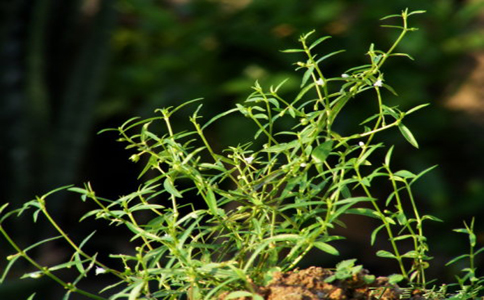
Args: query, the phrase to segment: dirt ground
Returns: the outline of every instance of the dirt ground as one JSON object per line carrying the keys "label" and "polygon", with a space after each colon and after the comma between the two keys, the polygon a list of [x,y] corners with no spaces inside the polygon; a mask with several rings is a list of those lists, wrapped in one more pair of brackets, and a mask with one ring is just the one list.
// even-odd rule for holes
{"label": "dirt ground", "polygon": [[[334,300],[367,299],[369,300],[376,299],[386,300],[399,299],[403,292],[398,286],[389,284],[387,278],[383,277],[378,277],[371,283],[365,283],[364,277],[369,274],[365,269],[348,279],[344,280],[335,280],[329,283],[324,280],[334,274],[332,271],[318,267],[311,267],[303,270],[296,270],[285,273],[275,273],[271,282],[265,287],[256,287],[255,290],[266,300],[316,300],[327,299]],[[418,295],[407,295],[406,299],[423,299]],[[237,298],[237,300],[251,300],[246,296],[245,298]],[[224,299],[223,295],[218,299]]]}

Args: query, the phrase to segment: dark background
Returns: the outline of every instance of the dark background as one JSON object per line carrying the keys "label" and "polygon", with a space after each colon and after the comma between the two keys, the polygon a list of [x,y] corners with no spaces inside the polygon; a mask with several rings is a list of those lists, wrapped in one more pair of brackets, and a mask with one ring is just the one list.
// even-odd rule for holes
{"label": "dark background", "polygon": [[[204,97],[203,115],[211,116],[247,98],[256,79],[266,87],[288,78],[287,92],[296,91],[301,74],[295,73],[293,64],[301,57],[280,53],[282,49],[297,47],[299,35],[315,29],[317,36],[330,35],[334,37],[318,48],[323,54],[342,49],[347,51],[331,59],[322,69],[330,76],[338,76],[346,69],[367,62],[365,54],[371,42],[381,49],[387,49],[395,38],[397,32],[379,27],[381,17],[400,12],[407,7],[411,10],[427,10],[427,14],[410,17],[410,25],[421,29],[409,34],[397,50],[409,53],[416,61],[400,58],[390,60],[384,69],[386,82],[394,87],[400,97],[385,94],[387,100],[405,110],[422,103],[431,103],[430,107],[409,118],[406,124],[419,140],[421,150],[415,150],[395,131],[388,137],[387,144],[397,144],[394,165],[417,172],[436,164],[438,168],[425,176],[414,189],[423,211],[445,220],[445,224],[429,224],[427,232],[434,261],[434,275],[445,280],[452,279],[451,273],[461,268],[444,268],[443,264],[451,258],[467,251],[467,237],[451,232],[452,228],[462,227],[462,221],[476,217],[476,232],[481,246],[484,240],[484,70],[484,5],[481,1],[433,0],[426,1],[346,0],[305,1],[297,0],[125,0],[111,1],[89,0],[54,1],[42,0],[14,0],[0,3],[0,205],[8,201],[13,207],[62,185],[90,182],[99,195],[112,199],[135,190],[140,182],[135,181],[140,167],[128,161],[130,155],[116,139],[115,133],[96,134],[101,129],[118,126],[133,116],[151,117],[155,108],[180,104],[187,100]],[[349,227],[356,242],[347,244],[344,258],[356,257],[378,275],[388,275],[389,261],[372,260],[375,249],[362,253],[360,246],[369,243],[368,225]],[[62,192],[49,199],[50,209],[66,225],[82,233],[91,229],[88,225],[79,226],[76,219],[88,208]],[[213,139],[225,144],[246,136],[236,120],[226,119],[210,133]],[[38,225],[34,231],[29,223],[20,220],[10,229],[21,242],[30,243],[50,230]],[[347,112],[346,118],[356,118],[373,113],[363,103]],[[39,253],[48,261],[62,255],[62,251],[54,248]],[[10,254],[14,251],[0,242],[0,257]],[[0,287],[0,296],[11,288],[6,284]],[[316,263],[325,264],[322,257]]]}

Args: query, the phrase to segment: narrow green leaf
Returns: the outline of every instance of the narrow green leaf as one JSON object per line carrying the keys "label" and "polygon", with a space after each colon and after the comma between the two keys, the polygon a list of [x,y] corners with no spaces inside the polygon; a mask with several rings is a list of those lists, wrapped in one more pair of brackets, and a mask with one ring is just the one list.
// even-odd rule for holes
{"label": "narrow green leaf", "polygon": [[413,11],[407,14],[407,16],[410,16],[416,14],[421,14],[426,13],[426,10],[416,10],[418,11]]}
{"label": "narrow green leaf", "polygon": [[349,209],[345,212],[348,214],[352,214],[361,215],[368,217],[374,218],[376,219],[380,219],[380,215],[374,210],[369,208],[351,208],[353,209]]}
{"label": "narrow green leaf", "polygon": [[286,143],[282,143],[275,145],[274,145],[263,150],[264,152],[273,153],[277,153],[285,151],[293,148],[297,146],[298,145],[298,141],[292,141],[294,142]]}
{"label": "narrow green leaf", "polygon": [[181,193],[176,189],[170,177],[165,178],[165,179],[163,184],[166,191],[176,197],[181,198],[183,197]]}
{"label": "narrow green leaf", "polygon": [[401,30],[404,30],[404,27],[403,26],[393,25],[381,25],[381,27],[388,28],[393,28]]}
{"label": "narrow green leaf", "polygon": [[404,53],[391,53],[390,56],[401,56],[409,58],[410,60],[414,60],[414,58],[408,54]]}
{"label": "narrow green leaf", "polygon": [[331,36],[326,36],[322,37],[313,42],[309,48],[310,51],[312,49],[321,43],[322,42],[326,40],[331,38]]}
{"label": "narrow green leaf", "polygon": [[404,280],[405,277],[403,275],[399,274],[393,274],[389,276],[388,277],[389,283],[393,285],[398,283],[403,280]]}
{"label": "narrow green leaf", "polygon": [[418,144],[416,140],[410,130],[404,125],[400,123],[398,126],[399,129],[401,133],[404,137],[410,144],[416,148],[419,148]]}
{"label": "narrow green leaf", "polygon": [[318,241],[317,241],[313,243],[314,246],[320,250],[329,254],[337,256],[339,255],[339,251],[337,249],[330,245],[324,242]]}
{"label": "narrow green leaf", "polygon": [[78,252],[77,251],[74,255],[74,264],[76,268],[80,274],[84,274],[85,272],[84,265],[83,267],[83,262]]}
{"label": "narrow green leaf", "polygon": [[398,96],[398,94],[391,86],[387,84],[383,84],[384,89],[385,88],[393,94],[393,95]]}
{"label": "narrow green leaf", "polygon": [[129,296],[128,300],[135,300],[139,299],[140,294],[141,296],[141,291],[144,286],[144,282],[141,280],[137,280],[137,282],[135,282],[134,286],[129,295]]}
{"label": "narrow green leaf", "polygon": [[416,175],[409,171],[405,170],[401,170],[393,174],[396,176],[400,176],[399,177],[407,179],[408,178],[412,178],[416,176]]}
{"label": "narrow green leaf", "polygon": [[414,237],[414,236],[410,234],[405,234],[407,235],[401,235],[394,238],[393,241],[399,241],[407,239],[410,239]]}
{"label": "narrow green leaf", "polygon": [[379,250],[376,254],[378,256],[384,258],[392,258],[392,259],[396,258],[396,256],[390,252],[388,251],[383,250]]}
{"label": "narrow green leaf", "polygon": [[258,114],[253,115],[253,118],[258,119],[263,119],[267,120],[269,119],[267,115],[265,114],[260,113]]}
{"label": "narrow green leaf", "polygon": [[201,129],[202,131],[206,129],[209,125],[213,123],[217,120],[228,115],[232,113],[241,110],[238,108],[233,108],[229,110],[217,115],[211,119],[206,123],[205,123]]}
{"label": "narrow green leaf", "polygon": [[37,293],[33,293],[32,296],[31,294],[27,300],[33,300],[36,294]]}
{"label": "narrow green leaf", "polygon": [[371,235],[371,245],[373,246],[376,240],[376,237],[379,231],[385,227],[385,225],[383,224],[379,226],[374,230],[373,231]]}
{"label": "narrow green leaf", "polygon": [[323,61],[329,58],[330,57],[331,57],[340,53],[345,52],[345,50],[340,50],[333,52],[326,55],[320,58],[316,61],[316,64],[318,64]]}
{"label": "narrow green leaf", "polygon": [[409,251],[402,255],[402,257],[407,258],[417,258],[419,254],[416,252],[418,251],[412,250],[410,251]]}
{"label": "narrow green leaf", "polygon": [[444,221],[440,219],[431,215],[425,215],[422,217],[422,221],[426,219],[428,219],[432,221],[441,222],[442,222]]}
{"label": "narrow green leaf", "polygon": [[303,76],[302,81],[300,86],[301,88],[305,86],[308,80],[311,76],[314,71],[315,67],[314,66],[310,66],[306,71]]}
{"label": "narrow green leaf", "polygon": [[316,147],[312,152],[311,155],[315,163],[316,163],[320,164],[324,162],[331,152],[333,144],[333,140],[329,140],[325,142]]}
{"label": "narrow green leaf", "polygon": [[395,146],[391,146],[387,153],[385,157],[385,165],[389,167],[390,165],[391,157],[394,147]]}
{"label": "narrow green leaf", "polygon": [[457,261],[462,260],[460,259],[464,259],[470,256],[468,255],[470,254],[465,254],[454,258],[445,264],[445,266],[448,266],[456,262]]}
{"label": "narrow green leaf", "polygon": [[257,294],[252,293],[245,291],[234,291],[236,292],[232,292],[223,299],[225,299],[229,300],[230,299],[238,299],[248,297],[250,297],[255,300],[261,300],[265,299],[261,296]]}
{"label": "narrow green leaf", "polygon": [[306,52],[302,49],[285,49],[287,50],[283,50],[280,52],[287,53],[295,53]]}
{"label": "narrow green leaf", "polygon": [[215,195],[211,189],[209,188],[207,188],[206,196],[205,199],[210,211],[213,215],[218,215],[220,214],[217,203]]}
{"label": "narrow green leaf", "polygon": [[401,17],[401,15],[399,14],[393,14],[391,15],[390,15],[380,18],[380,20],[385,20],[390,18]]}
{"label": "narrow green leaf", "polygon": [[430,105],[430,103],[426,103],[426,104],[419,105],[405,112],[405,115],[408,115],[414,112]]}

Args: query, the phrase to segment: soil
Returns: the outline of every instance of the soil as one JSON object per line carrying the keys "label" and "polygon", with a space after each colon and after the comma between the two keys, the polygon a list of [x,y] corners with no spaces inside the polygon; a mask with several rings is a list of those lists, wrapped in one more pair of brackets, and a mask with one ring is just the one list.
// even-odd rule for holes
{"label": "soil", "polygon": [[[317,267],[311,267],[303,270],[296,270],[285,273],[276,272],[271,282],[266,287],[253,287],[256,292],[266,300],[319,300],[323,299],[340,300],[360,299],[371,300],[375,299],[388,300],[399,299],[403,292],[397,285],[390,285],[387,277],[378,277],[370,283],[365,282],[364,277],[369,274],[367,270],[362,270],[350,278],[343,280],[335,280],[330,283],[324,280],[335,273],[330,270]],[[405,298],[415,299],[423,299],[420,295],[410,295]],[[238,300],[251,300],[250,296],[243,298],[235,298]],[[223,300],[227,294],[219,296],[219,300]]]}

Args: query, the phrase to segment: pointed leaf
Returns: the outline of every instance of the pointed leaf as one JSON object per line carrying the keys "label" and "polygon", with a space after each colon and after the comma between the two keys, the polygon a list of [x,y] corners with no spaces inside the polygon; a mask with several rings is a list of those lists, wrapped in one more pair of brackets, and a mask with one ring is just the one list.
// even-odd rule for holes
{"label": "pointed leaf", "polygon": [[291,53],[306,52],[302,49],[285,49],[287,50],[283,50],[280,52],[287,53]]}
{"label": "pointed leaf", "polygon": [[394,148],[394,146],[392,146],[387,153],[385,157],[385,165],[389,167],[390,165],[391,156]]}
{"label": "pointed leaf", "polygon": [[329,155],[331,152],[333,144],[333,140],[329,140],[321,144],[314,149],[311,155],[313,159],[316,163],[323,163]]}
{"label": "pointed leaf", "polygon": [[171,178],[167,177],[164,181],[163,185],[166,191],[172,195],[176,197],[181,198],[183,197],[181,193],[177,190],[172,182]]}
{"label": "pointed leaf", "polygon": [[324,242],[318,241],[317,241],[313,243],[314,246],[320,250],[332,255],[338,256],[339,255],[339,251],[337,249],[330,245]]}
{"label": "pointed leaf", "polygon": [[419,105],[407,111],[406,111],[405,115],[408,115],[414,112],[430,105],[430,103],[426,103],[426,104]]}
{"label": "pointed leaf", "polygon": [[310,51],[312,49],[322,42],[326,40],[331,38],[331,36],[325,36],[323,37],[322,37],[313,42],[309,48]]}
{"label": "pointed leaf", "polygon": [[399,124],[398,127],[400,131],[404,137],[410,144],[416,148],[419,148],[418,144],[416,140],[411,132],[405,125],[401,124]]}
{"label": "pointed leaf", "polygon": [[388,251],[383,250],[379,250],[376,254],[378,256],[384,258],[396,258],[396,256],[390,252]]}
{"label": "pointed leaf", "polygon": [[314,66],[310,66],[304,74],[302,80],[300,88],[304,87],[310,77],[314,71],[315,67]]}

